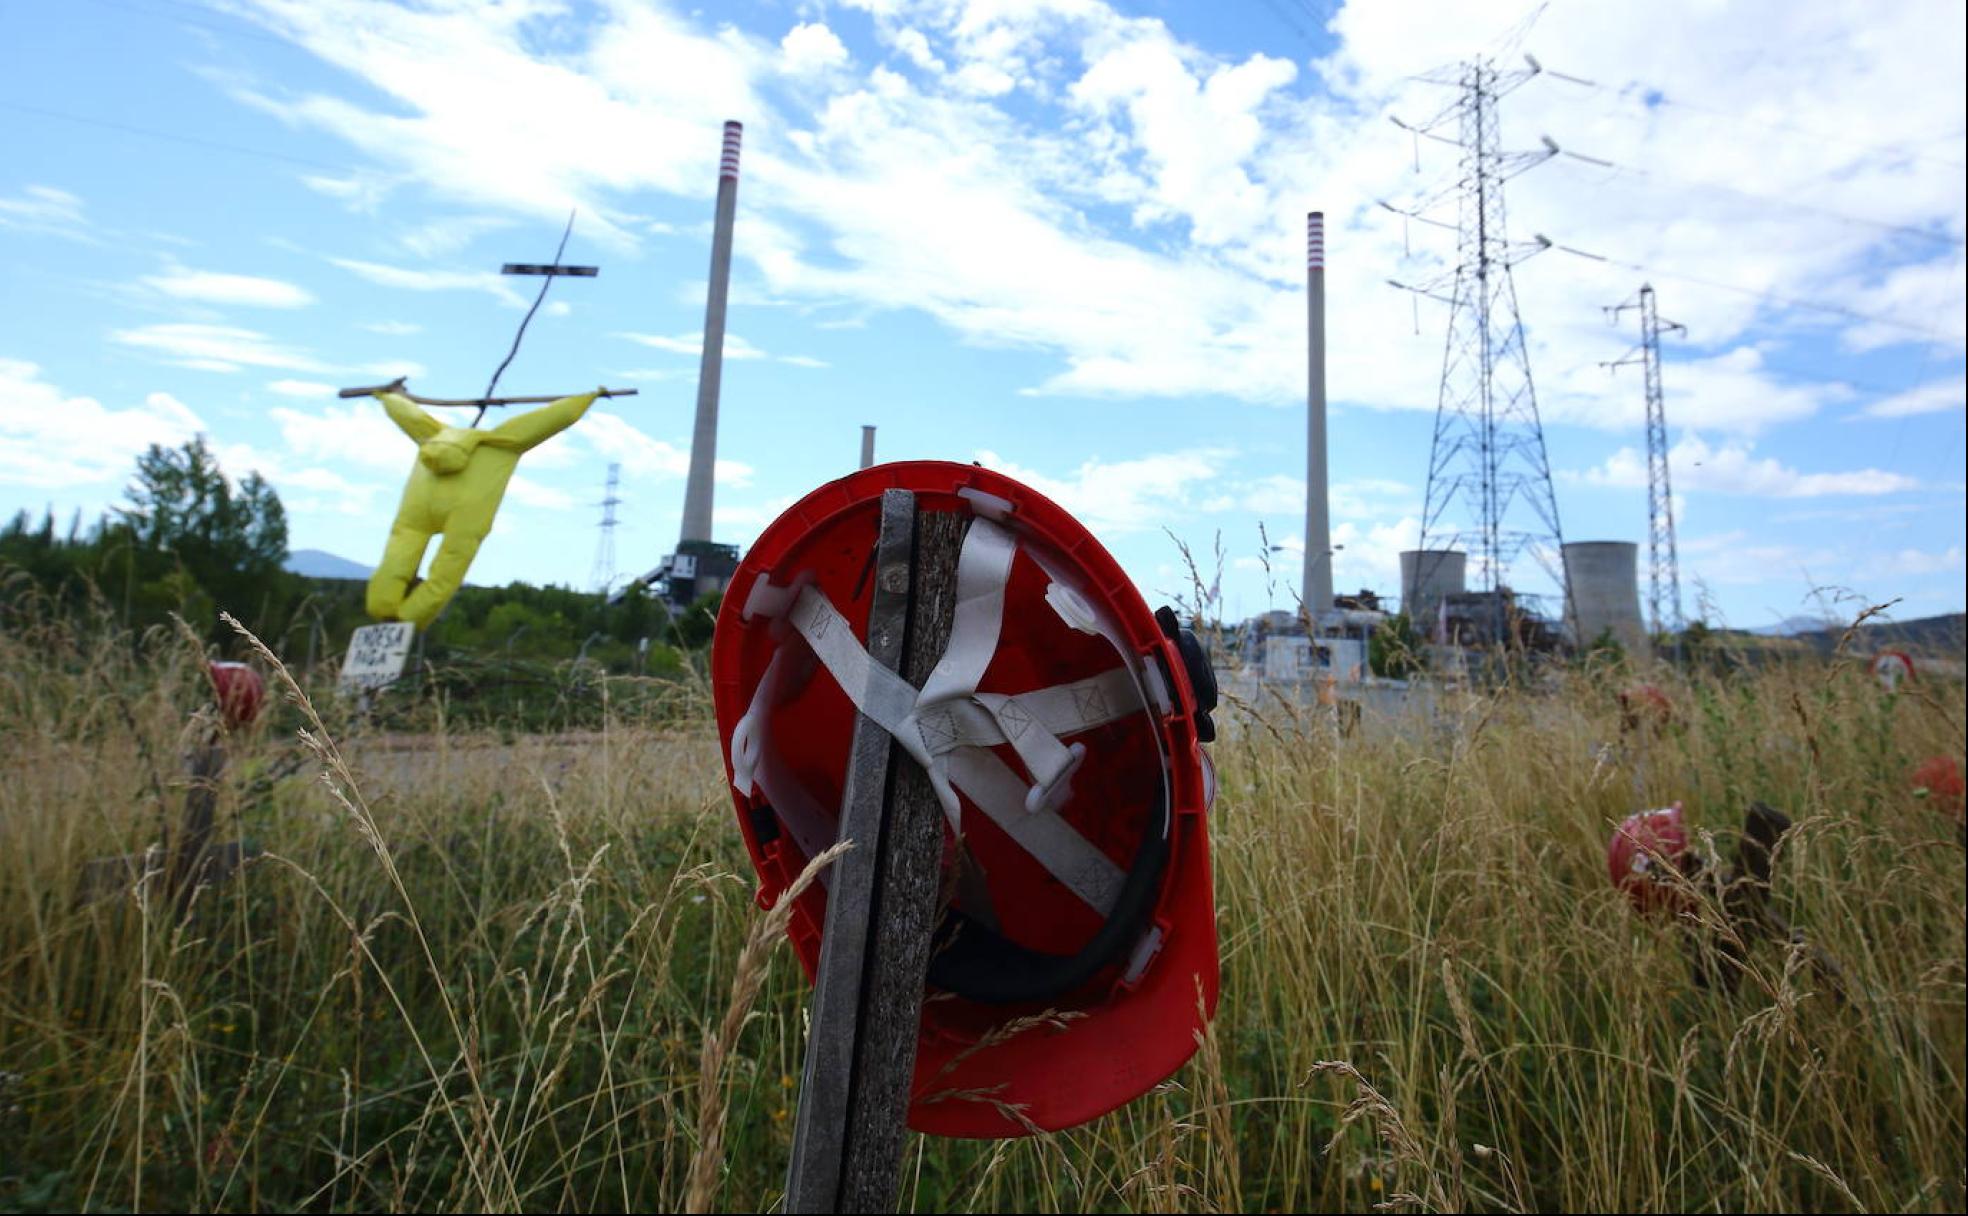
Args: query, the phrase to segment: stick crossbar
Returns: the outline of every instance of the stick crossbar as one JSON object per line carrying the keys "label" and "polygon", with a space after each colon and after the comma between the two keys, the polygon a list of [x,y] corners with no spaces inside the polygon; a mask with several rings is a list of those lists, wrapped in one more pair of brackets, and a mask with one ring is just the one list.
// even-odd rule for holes
{"label": "stick crossbar", "polygon": [[534,275],[583,277],[597,277],[599,267],[554,264],[507,263],[501,267],[501,273],[508,275]]}
{"label": "stick crossbar", "polygon": [[[444,407],[482,407],[550,403],[576,394],[562,394],[558,396],[524,396],[460,399],[444,399],[427,397],[408,392],[404,387],[404,381],[400,379],[387,384],[363,387],[351,387],[338,390],[338,397],[346,399],[372,395],[382,392],[394,392],[417,404]],[[596,395],[603,398],[638,395],[640,390],[602,388]]]}

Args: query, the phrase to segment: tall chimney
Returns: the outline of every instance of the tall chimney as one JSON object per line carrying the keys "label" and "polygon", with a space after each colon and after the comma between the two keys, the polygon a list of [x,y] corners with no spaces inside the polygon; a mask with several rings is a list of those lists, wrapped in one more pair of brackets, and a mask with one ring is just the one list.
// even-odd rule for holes
{"label": "tall chimney", "polygon": [[861,429],[862,433],[861,442],[860,462],[859,467],[865,469],[872,466],[875,461],[875,437],[876,427],[872,425],[863,425]]}
{"label": "tall chimney", "polygon": [[1325,354],[1324,232],[1323,211],[1308,213],[1307,285],[1308,313],[1307,489],[1302,599],[1312,629],[1316,631],[1321,617],[1333,609],[1334,601],[1328,491]]}
{"label": "tall chimney", "polygon": [[699,384],[680,543],[711,541],[718,410],[742,124],[728,120],[724,125]]}

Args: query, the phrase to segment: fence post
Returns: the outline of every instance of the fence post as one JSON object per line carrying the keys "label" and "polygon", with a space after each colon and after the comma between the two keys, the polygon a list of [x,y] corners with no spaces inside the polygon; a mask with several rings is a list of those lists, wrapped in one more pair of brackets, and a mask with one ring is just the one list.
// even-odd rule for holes
{"label": "fence post", "polygon": [[[785,1202],[788,1213],[890,1211],[895,1207],[909,1093],[931,940],[939,905],[942,810],[926,775],[875,722],[862,715],[856,720],[839,833],[859,845],[836,863],[828,900]],[[918,514],[914,494],[893,488],[883,493],[868,634],[869,656],[920,688],[946,648],[955,608],[955,568],[969,516],[955,511]]]}

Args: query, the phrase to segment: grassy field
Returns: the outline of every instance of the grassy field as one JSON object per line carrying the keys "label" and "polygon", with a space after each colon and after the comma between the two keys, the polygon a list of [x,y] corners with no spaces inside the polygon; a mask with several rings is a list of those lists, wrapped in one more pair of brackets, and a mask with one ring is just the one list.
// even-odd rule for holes
{"label": "grassy field", "polygon": [[[1679,719],[1645,747],[1618,750],[1617,671],[1571,675],[1560,690],[1469,698],[1429,734],[1367,729],[1342,744],[1323,721],[1278,703],[1256,705],[1215,749],[1222,787],[1211,821],[1225,975],[1213,1042],[1167,1084],[1118,1113],[1068,1133],[1010,1142],[909,1141],[902,1201],[909,1209],[1290,1210],[1308,1209],[1962,1210],[1966,1139],[1964,860],[1952,821],[1906,791],[1913,761],[1963,747],[1963,689],[1927,681],[1889,699],[1850,661],[1665,682]],[[719,1210],[758,1210],[782,1187],[801,1055],[803,977],[783,945],[768,953],[753,1003],[733,1017],[734,974],[757,913],[701,688],[632,697],[576,743],[490,739],[435,725],[404,749],[283,703],[260,732],[235,739],[221,806],[222,838],[247,837],[267,853],[238,879],[203,891],[181,925],[160,895],[75,902],[84,859],[142,850],[180,795],[181,752],[203,678],[190,645],[17,621],[0,630],[0,1209],[673,1209],[685,1205],[694,1165]],[[1679,798],[1719,853],[1751,799],[1785,808],[1799,825],[1777,860],[1776,906],[1844,966],[1849,992],[1836,1000],[1799,950],[1760,946],[1736,996],[1693,986],[1680,928],[1637,916],[1607,882],[1603,846],[1620,817]]]}

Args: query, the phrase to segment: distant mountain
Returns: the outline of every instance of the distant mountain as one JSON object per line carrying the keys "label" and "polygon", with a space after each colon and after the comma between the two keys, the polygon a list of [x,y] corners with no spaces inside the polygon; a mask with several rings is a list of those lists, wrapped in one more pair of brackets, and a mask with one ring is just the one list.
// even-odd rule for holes
{"label": "distant mountain", "polygon": [[[1899,649],[1918,657],[1958,659],[1968,650],[1968,614],[1955,613],[1895,622],[1869,622],[1859,627],[1846,647],[1846,654],[1865,657],[1887,649]],[[1715,636],[1731,639],[1731,644],[1774,651],[1834,653],[1848,626],[1841,623],[1781,634],[1774,628],[1751,630],[1716,629]]]}
{"label": "distant mountain", "polygon": [[1792,637],[1807,633],[1822,632],[1829,630],[1842,631],[1843,624],[1823,617],[1799,615],[1790,617],[1772,624],[1745,628],[1744,632],[1765,636]]}
{"label": "distant mountain", "polygon": [[306,577],[328,579],[365,580],[372,574],[372,568],[328,552],[315,549],[301,549],[290,552],[284,565],[288,571]]}
{"label": "distant mountain", "polygon": [[[1889,648],[1903,649],[1917,655],[1960,656],[1968,645],[1968,614],[1956,613],[1898,622],[1873,622],[1860,626],[1848,651],[1863,654]],[[1840,626],[1795,635],[1797,639],[1826,652],[1833,651],[1845,629]]]}

